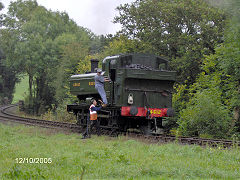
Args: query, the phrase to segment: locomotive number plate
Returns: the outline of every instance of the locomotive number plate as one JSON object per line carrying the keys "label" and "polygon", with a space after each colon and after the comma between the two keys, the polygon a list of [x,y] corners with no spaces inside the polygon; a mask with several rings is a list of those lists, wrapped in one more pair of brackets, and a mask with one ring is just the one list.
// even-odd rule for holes
{"label": "locomotive number plate", "polygon": [[80,85],[80,83],[73,83],[73,87],[79,87]]}
{"label": "locomotive number plate", "polygon": [[89,82],[89,86],[94,86],[95,84],[95,82]]}
{"label": "locomotive number plate", "polygon": [[150,113],[153,114],[159,114],[160,115],[161,114],[161,110],[150,110]]}

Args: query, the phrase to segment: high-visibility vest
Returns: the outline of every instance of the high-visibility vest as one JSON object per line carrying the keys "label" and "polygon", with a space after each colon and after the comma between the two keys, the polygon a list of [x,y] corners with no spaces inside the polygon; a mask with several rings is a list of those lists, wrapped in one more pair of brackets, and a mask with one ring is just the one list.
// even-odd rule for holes
{"label": "high-visibility vest", "polygon": [[91,108],[94,107],[96,107],[92,104],[89,109],[90,113],[90,120],[97,120],[97,111],[92,111]]}

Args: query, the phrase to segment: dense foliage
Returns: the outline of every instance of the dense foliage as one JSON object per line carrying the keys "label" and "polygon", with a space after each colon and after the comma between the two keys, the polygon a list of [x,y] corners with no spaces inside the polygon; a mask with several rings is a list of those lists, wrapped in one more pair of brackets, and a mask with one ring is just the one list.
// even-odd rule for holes
{"label": "dense foliage", "polygon": [[[240,48],[240,27],[239,14],[237,1],[233,1],[232,11],[233,17],[226,28],[224,39],[224,42],[215,47],[215,54],[210,55],[205,58],[202,68],[203,72],[200,74],[195,83],[188,88],[185,93],[175,95],[175,103],[184,96],[188,97],[184,99],[189,99],[189,102],[177,104],[177,109],[182,109],[179,115],[180,119],[179,123],[180,125],[180,131],[184,134],[190,134],[194,133],[201,134],[207,134],[216,137],[228,137],[234,133],[239,135],[239,130],[240,121],[239,117],[240,97],[240,58],[239,54]],[[217,130],[214,133],[213,129]]]}
{"label": "dense foliage", "polygon": [[[5,58],[5,54],[3,50],[3,45],[2,36],[0,32],[0,104],[5,104],[11,102],[13,95],[15,84],[18,80],[17,75],[14,68],[4,66],[3,59]],[[1,14],[1,11],[4,7],[2,3],[0,1],[0,26],[2,25],[3,21],[3,14]],[[0,31],[1,33],[1,28]]]}
{"label": "dense foliage", "polygon": [[155,54],[163,55],[169,57],[172,61],[172,66],[178,73],[178,80],[182,82],[188,78],[190,83],[194,81],[197,75],[200,71],[200,66],[202,62],[203,55],[206,54],[214,53],[214,48],[218,43],[222,42],[223,33],[226,19],[226,14],[221,10],[217,8],[211,7],[203,0],[166,0],[162,1],[148,0],[136,0],[135,3],[122,5],[117,8],[120,14],[119,16],[115,18],[115,22],[119,22],[123,28],[120,33],[128,36],[129,38],[138,39],[151,45]]}

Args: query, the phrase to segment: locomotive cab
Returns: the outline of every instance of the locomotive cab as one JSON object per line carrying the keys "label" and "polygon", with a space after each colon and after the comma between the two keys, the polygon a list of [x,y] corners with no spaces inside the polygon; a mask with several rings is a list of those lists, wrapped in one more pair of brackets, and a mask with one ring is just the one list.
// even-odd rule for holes
{"label": "locomotive cab", "polygon": [[165,59],[151,55],[135,54],[133,55],[123,55],[106,57],[103,61],[103,71],[105,71],[107,77],[111,79],[111,83],[105,83],[105,90],[106,90],[108,99],[111,105],[115,105],[120,107],[125,106],[132,106],[141,107],[150,106],[154,108],[165,107],[172,107],[171,100],[172,89],[175,79],[176,73],[168,70],[168,61]]}

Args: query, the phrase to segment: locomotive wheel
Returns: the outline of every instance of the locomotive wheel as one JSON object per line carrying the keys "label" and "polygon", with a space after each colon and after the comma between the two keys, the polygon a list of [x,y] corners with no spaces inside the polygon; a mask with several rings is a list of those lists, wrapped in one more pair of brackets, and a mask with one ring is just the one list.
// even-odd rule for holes
{"label": "locomotive wheel", "polygon": [[119,133],[116,129],[114,131],[113,129],[110,133],[110,136],[113,137],[118,137]]}
{"label": "locomotive wheel", "polygon": [[77,124],[81,126],[83,126],[87,124],[87,117],[85,116],[86,117],[82,116],[82,115],[79,111],[77,114]]}
{"label": "locomotive wheel", "polygon": [[146,125],[142,125],[141,127],[140,125],[140,130],[142,134],[146,135],[150,135],[151,133],[151,129]]}
{"label": "locomotive wheel", "polygon": [[115,137],[116,137],[120,134],[119,133],[117,125],[113,125],[112,127],[112,131],[110,132],[110,136]]}

